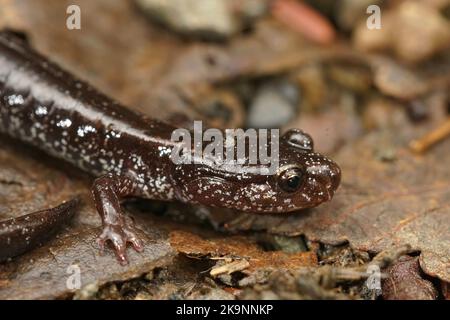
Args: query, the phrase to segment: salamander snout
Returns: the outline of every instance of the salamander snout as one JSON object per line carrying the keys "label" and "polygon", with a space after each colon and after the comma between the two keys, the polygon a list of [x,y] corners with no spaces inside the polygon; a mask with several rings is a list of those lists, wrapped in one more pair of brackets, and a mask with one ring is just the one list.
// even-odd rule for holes
{"label": "salamander snout", "polygon": [[312,152],[308,153],[297,154],[297,162],[292,161],[280,167],[276,177],[279,192],[278,196],[281,201],[278,201],[277,211],[291,211],[306,208],[314,207],[324,202],[331,200],[340,183],[341,177],[341,171],[338,165],[331,160],[317,153]]}
{"label": "salamander snout", "polygon": [[341,171],[338,165],[332,161],[324,157],[322,164],[318,164],[310,166],[306,169],[306,172],[309,180],[320,185],[322,190],[321,191],[327,195],[327,200],[329,200],[332,196],[339,186],[341,179]]}

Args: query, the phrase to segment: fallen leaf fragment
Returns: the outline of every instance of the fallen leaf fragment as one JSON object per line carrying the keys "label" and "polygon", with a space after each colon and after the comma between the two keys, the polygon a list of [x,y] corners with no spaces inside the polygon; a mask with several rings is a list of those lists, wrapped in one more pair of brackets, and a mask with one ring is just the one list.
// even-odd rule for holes
{"label": "fallen leaf fragment", "polygon": [[395,263],[387,268],[386,271],[389,275],[389,277],[382,281],[382,295],[384,299],[389,300],[433,300],[437,298],[438,292],[431,282],[422,278],[420,274],[419,261],[418,257],[403,256]]}
{"label": "fallen leaf fragment", "polygon": [[215,267],[211,271],[212,276],[239,271],[249,274],[262,269],[277,269],[281,268],[292,269],[297,269],[303,267],[317,266],[317,255],[313,252],[301,252],[290,254],[277,251],[264,251],[258,247],[257,243],[252,242],[247,238],[237,236],[211,239],[204,239],[195,234],[183,231],[172,231],[169,236],[171,246],[177,251],[191,257],[203,258],[212,260],[216,260],[219,258],[230,259],[229,263]]}

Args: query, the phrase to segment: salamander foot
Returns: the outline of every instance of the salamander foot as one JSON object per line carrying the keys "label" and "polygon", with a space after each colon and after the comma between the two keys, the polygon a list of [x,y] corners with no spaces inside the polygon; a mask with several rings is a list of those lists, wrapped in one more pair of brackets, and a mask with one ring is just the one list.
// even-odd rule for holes
{"label": "salamander foot", "polygon": [[104,251],[105,243],[109,241],[112,245],[116,255],[121,265],[125,265],[128,264],[128,260],[126,254],[127,243],[131,243],[134,249],[139,252],[143,251],[143,246],[141,241],[136,234],[134,229],[130,226],[114,225],[106,225],[97,240],[98,243],[102,252]]}

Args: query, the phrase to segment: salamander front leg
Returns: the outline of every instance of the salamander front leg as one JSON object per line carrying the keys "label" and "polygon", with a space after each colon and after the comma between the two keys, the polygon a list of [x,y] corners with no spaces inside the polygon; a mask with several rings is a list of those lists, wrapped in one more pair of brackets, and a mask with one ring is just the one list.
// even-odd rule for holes
{"label": "salamander front leg", "polygon": [[96,207],[101,217],[103,225],[103,230],[97,241],[102,251],[106,242],[110,241],[112,244],[117,257],[121,264],[127,264],[126,249],[127,243],[131,243],[136,251],[142,251],[142,244],[140,240],[136,235],[132,226],[127,225],[123,215],[120,203],[120,199],[133,194],[134,187],[131,179],[124,176],[119,176],[111,174],[106,174],[96,179],[93,184],[92,191]]}

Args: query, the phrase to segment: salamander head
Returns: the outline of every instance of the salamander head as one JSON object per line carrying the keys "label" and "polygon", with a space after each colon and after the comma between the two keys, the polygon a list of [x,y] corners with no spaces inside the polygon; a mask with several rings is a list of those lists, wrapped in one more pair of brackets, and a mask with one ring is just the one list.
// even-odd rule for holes
{"label": "salamander head", "polygon": [[235,172],[219,170],[211,166],[193,165],[181,166],[177,168],[179,172],[177,185],[181,186],[179,192],[182,200],[212,206],[231,208],[244,211],[267,213],[288,212],[316,206],[331,199],[340,184],[341,174],[339,166],[331,160],[313,151],[313,141],[309,135],[297,129],[291,129],[280,138],[279,149],[279,161],[278,168],[274,174],[255,174],[244,170]]}
{"label": "salamander head", "polygon": [[324,156],[315,152],[312,138],[307,134],[300,130],[296,129],[291,129],[281,137],[280,146],[280,163],[276,174],[272,176],[271,188],[277,192],[277,204],[275,212],[284,212],[313,207],[330,200],[339,186],[341,178],[341,171],[339,167],[335,162]]}

